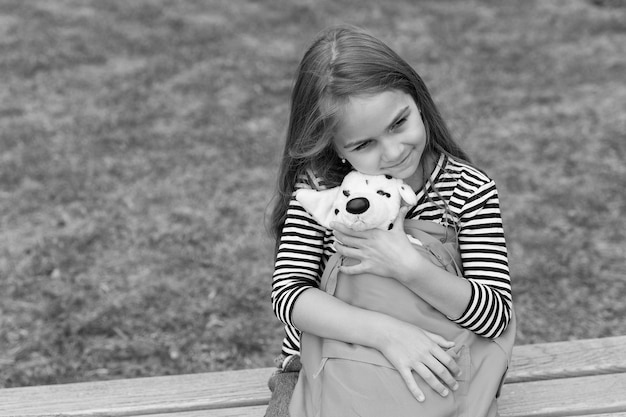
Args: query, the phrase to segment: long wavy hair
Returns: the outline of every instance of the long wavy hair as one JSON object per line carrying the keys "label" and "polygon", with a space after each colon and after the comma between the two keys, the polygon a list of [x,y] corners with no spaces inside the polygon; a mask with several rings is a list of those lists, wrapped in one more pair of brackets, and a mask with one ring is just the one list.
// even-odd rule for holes
{"label": "long wavy hair", "polygon": [[352,167],[342,163],[334,147],[333,138],[342,106],[353,96],[379,93],[390,90],[400,90],[412,96],[421,114],[426,134],[426,145],[423,155],[445,153],[469,163],[468,155],[456,144],[433,101],[424,81],[409,64],[383,42],[360,28],[349,26],[340,26],[327,29],[319,34],[305,53],[298,68],[291,96],[291,106],[285,145],[279,168],[277,188],[274,198],[269,227],[270,232],[276,240],[276,249],[285,220],[289,202],[295,189],[298,178],[310,170],[320,177],[330,186],[338,186]]}

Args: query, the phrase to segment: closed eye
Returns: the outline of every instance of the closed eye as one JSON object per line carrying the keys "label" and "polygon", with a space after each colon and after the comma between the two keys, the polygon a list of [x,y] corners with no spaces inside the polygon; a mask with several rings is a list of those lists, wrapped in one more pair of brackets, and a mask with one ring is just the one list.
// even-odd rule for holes
{"label": "closed eye", "polygon": [[390,130],[392,131],[400,127],[405,124],[408,118],[409,117],[405,116],[398,120],[392,125]]}
{"label": "closed eye", "polygon": [[407,121],[411,114],[411,109],[407,106],[399,113],[398,118],[393,122],[389,128],[389,130],[393,132],[395,130],[403,126]]}
{"label": "closed eye", "polygon": [[365,140],[357,146],[353,148],[353,150],[358,151],[366,148],[371,144],[372,140]]}

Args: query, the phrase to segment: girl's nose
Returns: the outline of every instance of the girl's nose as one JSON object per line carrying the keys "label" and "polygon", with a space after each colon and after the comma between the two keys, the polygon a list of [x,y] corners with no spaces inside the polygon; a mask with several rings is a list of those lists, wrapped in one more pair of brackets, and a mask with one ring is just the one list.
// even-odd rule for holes
{"label": "girl's nose", "polygon": [[387,162],[396,162],[398,158],[402,157],[403,149],[402,144],[394,141],[392,143],[391,141],[384,144],[383,152],[383,159]]}

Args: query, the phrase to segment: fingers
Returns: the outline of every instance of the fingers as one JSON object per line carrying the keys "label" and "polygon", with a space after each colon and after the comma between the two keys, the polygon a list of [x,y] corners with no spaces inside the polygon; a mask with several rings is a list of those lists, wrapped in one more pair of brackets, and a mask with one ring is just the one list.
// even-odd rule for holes
{"label": "fingers", "polygon": [[[450,392],[449,390],[433,372],[433,369],[423,364],[420,364],[415,367],[415,372],[436,392],[445,398]],[[453,386],[456,381],[452,378],[453,382]],[[445,373],[449,374],[446,370]]]}
{"label": "fingers", "polygon": [[342,242],[336,241],[334,245],[336,251],[341,255],[351,258],[357,258],[358,254],[359,254],[358,249],[353,248],[349,246]]}
{"label": "fingers", "polygon": [[448,386],[454,390],[454,386],[456,382],[453,376],[459,377],[461,374],[461,369],[456,361],[456,357],[453,358],[449,353],[444,351],[435,349],[433,352],[433,355],[437,362],[447,372],[443,373],[441,372],[436,372],[440,377]]}
{"label": "fingers", "polygon": [[[414,371],[428,386],[444,398],[450,394],[450,390],[455,391],[459,388],[459,384],[445,367],[440,363],[433,362],[428,365],[421,363],[415,366]],[[425,400],[425,395],[418,385],[411,369],[405,368],[399,372],[411,393],[417,400],[421,402]]]}
{"label": "fingers", "polygon": [[461,370],[456,361],[457,357],[451,357],[451,351],[446,351],[442,350],[443,348],[447,350],[453,348],[456,344],[452,341],[447,340],[439,335],[423,330],[426,335],[442,349],[436,349],[432,349],[432,353],[435,358],[447,369],[454,375],[458,377],[461,372]]}
{"label": "fingers", "polygon": [[399,212],[395,220],[394,219],[394,224],[393,229],[396,230],[404,230],[404,222],[406,215],[409,211],[409,207],[407,206],[402,206],[399,210]]}
{"label": "fingers", "polygon": [[358,232],[362,234],[357,236],[357,235],[345,233],[337,229],[334,232],[337,243],[339,243],[344,246],[349,247],[356,247],[361,240],[362,242],[364,235],[368,232]]}
{"label": "fingers", "polygon": [[350,266],[346,266],[344,265],[340,266],[340,271],[348,275],[356,275],[367,272],[367,267],[365,263],[361,261],[361,263],[354,265]]}
{"label": "fingers", "polygon": [[441,347],[447,349],[449,349],[455,346],[455,344],[453,341],[449,341],[437,334],[424,330],[422,330],[431,340]]}
{"label": "fingers", "polygon": [[454,376],[460,373],[460,369],[454,360],[447,355],[447,358],[440,358],[436,356],[428,363],[423,365],[430,373],[429,379],[424,378],[427,383],[436,391],[445,396],[449,393],[447,389],[448,387],[454,391],[458,389],[458,383]]}
{"label": "fingers", "polygon": [[417,384],[410,369],[402,369],[404,370],[399,370],[400,374],[405,382],[409,390],[412,394],[419,402],[423,402],[425,399],[424,393],[421,390]]}
{"label": "fingers", "polygon": [[412,395],[419,401],[424,401],[425,397],[424,393],[417,383],[420,380],[424,382],[434,391],[443,397],[447,397],[451,391],[456,391],[459,387],[459,383],[452,374],[460,374],[460,369],[453,358],[446,352],[435,346],[431,351],[431,353],[426,355],[420,355],[421,359],[404,362],[404,365],[395,366]]}

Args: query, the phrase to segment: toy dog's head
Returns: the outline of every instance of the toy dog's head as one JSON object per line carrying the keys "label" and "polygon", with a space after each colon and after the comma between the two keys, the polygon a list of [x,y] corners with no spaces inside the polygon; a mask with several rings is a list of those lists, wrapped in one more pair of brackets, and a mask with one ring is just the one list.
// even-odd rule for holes
{"label": "toy dog's head", "polygon": [[301,189],[296,192],[296,198],[318,223],[325,227],[329,228],[332,221],[336,221],[358,231],[376,228],[387,230],[391,229],[403,201],[413,206],[418,202],[415,192],[401,180],[384,175],[367,175],[352,170],[344,179],[341,185],[331,189],[319,191],[308,189]]}

